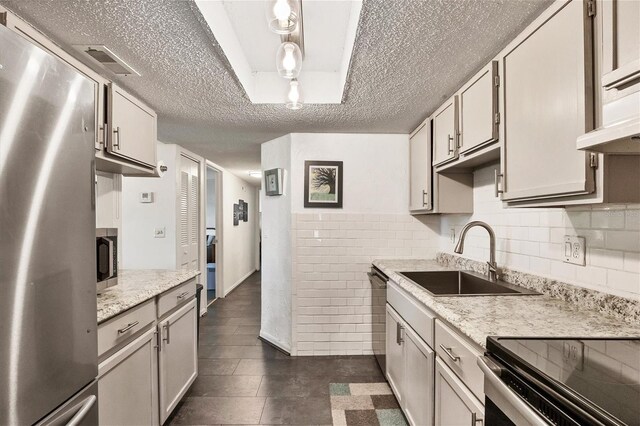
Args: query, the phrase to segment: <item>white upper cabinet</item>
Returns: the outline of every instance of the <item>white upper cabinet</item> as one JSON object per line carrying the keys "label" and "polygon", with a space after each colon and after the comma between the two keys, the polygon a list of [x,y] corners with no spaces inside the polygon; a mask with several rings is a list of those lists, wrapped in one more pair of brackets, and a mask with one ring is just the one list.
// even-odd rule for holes
{"label": "white upper cabinet", "polygon": [[414,133],[410,138],[410,211],[413,212],[427,211],[432,209],[432,193],[431,195],[432,180],[430,124],[430,120],[426,120]]}
{"label": "white upper cabinet", "polygon": [[603,26],[602,76],[601,83],[605,90],[622,89],[630,84],[640,83],[640,1],[634,0],[605,0],[600,3]]}
{"label": "white upper cabinet", "polygon": [[138,100],[111,82],[108,93],[107,150],[110,154],[152,168],[156,166],[156,145],[157,141],[156,130],[157,117],[156,113]]}
{"label": "white upper cabinet", "polygon": [[458,146],[460,154],[469,153],[498,140],[499,127],[498,94],[499,81],[498,76],[498,61],[493,61],[487,66],[459,91],[459,135]]}
{"label": "white upper cabinet", "polygon": [[589,15],[586,4],[579,0],[571,0],[546,11],[546,19],[519,36],[505,51],[502,60],[502,74],[504,78],[504,112],[505,118],[503,156],[503,200],[511,201],[535,200],[594,193],[595,189],[595,169],[590,166],[590,154],[576,149],[576,138],[593,129],[594,114],[593,105],[592,19]]}
{"label": "white upper cabinet", "polygon": [[433,165],[436,166],[453,160],[458,157],[457,141],[458,127],[458,96],[453,96],[438,109],[433,115]]}

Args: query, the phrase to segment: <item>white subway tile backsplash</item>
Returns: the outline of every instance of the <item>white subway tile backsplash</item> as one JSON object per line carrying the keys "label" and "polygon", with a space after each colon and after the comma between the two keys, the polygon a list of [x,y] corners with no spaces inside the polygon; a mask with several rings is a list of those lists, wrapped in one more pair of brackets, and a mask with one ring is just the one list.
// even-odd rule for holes
{"label": "white subway tile backsplash", "polygon": [[631,231],[606,231],[605,242],[606,240],[605,246],[607,249],[628,251],[635,252],[640,252],[640,233]]}
{"label": "white subway tile backsplash", "polygon": [[[561,280],[577,285],[625,297],[640,298],[640,288],[634,284],[640,280],[640,205],[594,205],[572,206],[565,208],[546,208],[526,209],[505,207],[492,193],[494,165],[474,171],[474,215],[442,215],[440,226],[440,250],[452,254],[454,245],[449,238],[450,228],[455,228],[457,237],[462,226],[472,220],[484,220],[494,228],[497,236],[497,257],[499,265]],[[587,253],[585,266],[565,264],[563,260],[564,235],[575,235],[585,237]],[[464,256],[483,261],[488,260],[488,240],[485,233],[481,230],[474,233],[470,232],[465,244]]]}
{"label": "white subway tile backsplash", "polygon": [[623,229],[625,226],[625,210],[599,210],[591,212],[591,227],[595,228],[614,229]]}
{"label": "white subway tile backsplash", "polygon": [[418,220],[408,215],[367,215],[337,214],[308,215],[294,214],[296,227],[293,238],[293,265],[296,276],[293,290],[295,301],[293,305],[294,326],[293,351],[299,355],[372,354],[371,332],[373,318],[372,307],[374,297],[384,297],[384,293],[374,295],[366,275],[372,259],[381,257],[400,258],[405,257],[434,258],[439,246],[439,219],[434,217]]}

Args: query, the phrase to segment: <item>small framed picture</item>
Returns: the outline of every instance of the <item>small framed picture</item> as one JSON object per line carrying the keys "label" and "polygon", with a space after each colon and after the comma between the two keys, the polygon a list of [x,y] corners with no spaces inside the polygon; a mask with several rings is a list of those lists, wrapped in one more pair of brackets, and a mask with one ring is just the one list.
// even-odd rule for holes
{"label": "small framed picture", "polygon": [[304,208],[342,208],[343,202],[343,161],[305,161],[304,194]]}
{"label": "small framed picture", "polygon": [[283,195],[282,183],[283,173],[283,169],[279,168],[272,169],[264,171],[265,187],[265,195],[269,196]]}

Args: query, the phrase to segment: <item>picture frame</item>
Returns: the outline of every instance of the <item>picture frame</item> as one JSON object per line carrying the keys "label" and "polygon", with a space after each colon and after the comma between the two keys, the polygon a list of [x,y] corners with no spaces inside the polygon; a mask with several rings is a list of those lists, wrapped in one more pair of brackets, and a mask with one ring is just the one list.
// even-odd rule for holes
{"label": "picture frame", "polygon": [[241,213],[240,210],[240,205],[238,204],[234,204],[233,207],[233,225],[238,227],[239,223]]}
{"label": "picture frame", "polygon": [[304,185],[304,208],[342,208],[343,204],[343,161],[331,161],[305,160]]}
{"label": "picture frame", "polygon": [[275,196],[283,194],[283,187],[282,183],[283,179],[283,169],[279,168],[275,168],[268,170],[264,171],[265,195],[270,196]]}

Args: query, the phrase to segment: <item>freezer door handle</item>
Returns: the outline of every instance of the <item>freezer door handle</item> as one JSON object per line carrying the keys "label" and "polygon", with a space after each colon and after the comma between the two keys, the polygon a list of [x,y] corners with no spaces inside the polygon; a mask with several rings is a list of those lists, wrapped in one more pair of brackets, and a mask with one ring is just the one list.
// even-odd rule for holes
{"label": "freezer door handle", "polygon": [[67,424],[67,426],[75,426],[79,425],[89,412],[97,400],[97,397],[94,395],[90,395],[83,401],[75,415],[71,418]]}

